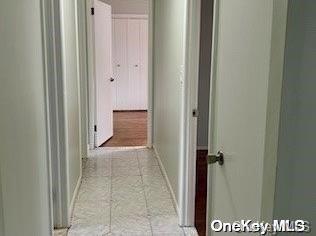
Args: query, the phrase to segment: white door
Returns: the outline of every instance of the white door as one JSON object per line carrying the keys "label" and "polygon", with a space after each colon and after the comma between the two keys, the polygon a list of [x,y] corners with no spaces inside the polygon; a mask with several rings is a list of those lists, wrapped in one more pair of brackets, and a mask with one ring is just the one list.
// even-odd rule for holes
{"label": "white door", "polygon": [[114,56],[113,64],[115,84],[113,94],[116,94],[115,110],[129,110],[129,82],[128,71],[127,48],[127,42],[128,38],[127,35],[128,19],[113,19],[113,27],[114,25],[113,34],[113,49],[114,53],[113,58]]}
{"label": "white door", "polygon": [[[211,221],[216,219],[229,223],[242,220],[271,220],[272,215],[277,145],[278,123],[281,93],[283,60],[286,22],[286,1],[273,0],[269,1],[255,0],[217,0],[215,4],[215,24],[213,51],[210,127],[210,140],[209,149],[211,153],[224,152],[224,164],[215,163],[209,165],[208,190],[208,212],[207,227],[208,235],[217,235],[222,233],[213,231],[210,226]],[[238,235],[240,234],[224,232],[223,235]]]}
{"label": "white door", "polygon": [[95,118],[96,130],[96,146],[99,146],[105,142],[113,136],[113,115],[112,92],[111,78],[112,76],[112,27],[111,6],[108,5],[98,0],[94,0],[94,27],[95,49],[95,71],[96,75],[95,79],[96,101],[96,114]]}
{"label": "white door", "polygon": [[117,66],[116,58],[116,54],[115,33],[115,21],[116,20],[112,19],[112,63],[113,77],[114,81],[112,83],[112,98],[113,110],[116,110],[117,108],[117,77],[116,64]]}
{"label": "white door", "polygon": [[148,19],[143,19],[113,18],[113,54],[114,58],[113,62],[114,76],[115,80],[112,93],[117,98],[114,98],[114,110],[147,110],[148,104],[148,50]]}
{"label": "white door", "polygon": [[128,62],[129,70],[128,68],[129,76],[129,104],[130,110],[135,110],[139,109],[140,92],[139,88],[140,88],[141,81],[140,74],[140,24],[138,19],[129,19],[128,22],[128,37],[127,41],[128,47]]}

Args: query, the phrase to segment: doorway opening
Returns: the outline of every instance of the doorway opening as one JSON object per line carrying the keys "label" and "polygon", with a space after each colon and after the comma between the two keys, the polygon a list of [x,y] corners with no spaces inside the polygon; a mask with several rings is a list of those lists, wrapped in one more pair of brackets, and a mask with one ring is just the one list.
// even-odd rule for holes
{"label": "doorway opening", "polygon": [[113,137],[104,143],[101,147],[120,147],[125,146],[123,147],[140,146],[147,146],[147,110],[139,111],[125,110],[127,111],[113,111],[114,131]]}
{"label": "doorway opening", "polygon": [[199,115],[197,121],[197,138],[196,142],[197,146],[196,155],[196,177],[195,200],[195,221],[194,223],[199,235],[206,235],[207,221],[206,223],[207,213],[207,186],[208,166],[207,162],[208,146],[209,136],[208,138],[209,124],[209,106],[211,74],[212,37],[213,35],[213,1],[201,0],[201,14],[200,37],[200,55],[199,72],[198,95],[198,105]]}
{"label": "doorway opening", "polygon": [[104,143],[101,147],[134,146],[147,146],[147,124],[148,102],[148,12],[148,6],[143,9],[139,9],[142,14],[115,14],[119,9],[112,9],[112,21],[113,31],[112,43],[113,55],[113,70],[114,78],[112,90],[113,106],[113,119],[114,125],[113,137]]}
{"label": "doorway opening", "polygon": [[95,14],[91,21],[91,35],[90,42],[92,50],[90,57],[93,66],[94,76],[90,77],[96,79],[89,82],[89,87],[90,94],[89,98],[90,128],[90,138],[89,143],[90,148],[109,147],[140,147],[147,146],[151,147],[151,83],[149,73],[150,70],[149,65],[149,43],[149,19],[150,1],[146,1],[137,7],[131,8],[110,0],[103,1],[95,0],[93,3],[93,9],[92,14]]}

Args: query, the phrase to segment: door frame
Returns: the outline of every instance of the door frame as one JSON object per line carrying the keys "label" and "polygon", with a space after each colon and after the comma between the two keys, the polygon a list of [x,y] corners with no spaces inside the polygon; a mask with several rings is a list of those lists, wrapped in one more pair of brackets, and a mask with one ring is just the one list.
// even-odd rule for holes
{"label": "door frame", "polygon": [[[95,61],[94,57],[95,53],[94,42],[94,19],[91,15],[91,7],[95,7],[93,4],[94,0],[86,0],[86,5],[87,37],[87,44],[88,66],[88,114],[89,112],[88,119],[88,149],[92,150],[98,148],[95,144],[95,116],[96,112],[95,89]],[[151,148],[153,144],[153,57],[153,23],[154,7],[153,0],[148,0],[148,15],[138,14],[113,14],[112,12],[112,17],[124,17],[129,16],[133,18],[148,18],[148,93],[147,97],[148,101],[147,118],[147,147]]]}
{"label": "door frame", "polygon": [[[57,228],[68,228],[70,225],[70,221],[73,208],[73,199],[69,199],[68,161],[67,156],[67,137],[66,132],[68,124],[65,107],[66,97],[64,93],[65,81],[64,74],[63,37],[61,15],[62,17],[61,0],[41,0],[42,21],[43,35],[43,56],[44,60],[43,65],[45,69],[45,87],[47,119],[48,141],[47,145],[49,153],[49,170],[50,186],[48,186],[50,201],[50,211],[52,227]],[[80,70],[79,67],[77,72],[79,85],[78,90],[79,115],[84,116],[80,121],[79,126],[80,140],[81,144],[84,148],[80,149],[80,159],[85,155],[86,145],[83,141],[87,132],[83,127],[86,126],[81,122],[85,122],[87,112],[86,105],[82,102],[85,98],[81,87],[86,75],[84,69]],[[81,45],[85,40],[79,37],[79,28],[86,22],[79,22],[78,18],[81,17],[79,7],[85,7],[85,3],[80,0],[75,0],[75,17],[76,37],[77,63],[78,67],[82,62],[84,50]]]}
{"label": "door frame", "polygon": [[69,218],[68,187],[67,168],[68,164],[66,154],[66,134],[65,132],[67,124],[65,117],[65,98],[64,93],[63,62],[62,47],[61,16],[60,1],[46,0],[42,0],[42,19],[44,50],[44,60],[47,103],[46,104],[47,115],[48,143],[49,158],[51,178],[51,185],[49,190],[49,194],[51,201],[50,211],[52,218],[52,225],[57,228],[69,227]]}
{"label": "door frame", "polygon": [[195,220],[195,199],[196,177],[196,161],[197,139],[197,116],[193,115],[193,111],[198,108],[198,92],[199,72],[200,50],[200,35],[201,13],[201,0],[187,0],[186,3],[185,30],[184,45],[185,45],[184,52],[185,57],[184,62],[184,83],[182,96],[181,133],[181,141],[180,148],[181,152],[180,170],[179,213],[179,224],[182,226],[190,227],[194,226]]}
{"label": "door frame", "polygon": [[[279,131],[279,123],[281,103],[282,86],[286,35],[287,16],[288,0],[273,0],[271,37],[270,62],[269,85],[268,91],[269,95],[267,103],[267,118],[266,129],[270,135],[266,134],[265,141],[265,156],[264,161],[262,190],[261,209],[260,220],[267,222],[272,222],[273,220],[275,186],[277,169],[277,158]],[[216,63],[217,63],[219,23],[219,0],[214,0],[213,32],[212,41],[211,73],[210,78],[211,82],[210,91],[209,114],[210,123],[209,128],[209,136],[208,140],[209,154],[217,151],[212,149],[214,137],[214,124],[215,90],[215,86],[217,74],[217,70]],[[212,183],[207,183],[207,191],[208,195],[207,200],[206,233],[207,236],[213,235],[209,230],[209,220],[212,213],[212,207],[210,201],[212,194]],[[209,166],[207,180],[211,179],[213,175],[210,164]]]}
{"label": "door frame", "polygon": [[[214,122],[214,113],[213,109],[215,105],[214,102],[215,98],[214,97],[215,80],[216,76],[216,66],[213,65],[216,63],[217,55],[218,36],[217,38],[219,27],[218,28],[219,12],[219,7],[218,0],[214,0],[213,13],[213,23],[212,44],[211,63],[210,86],[209,110],[209,119],[213,121],[211,122],[210,122],[208,130],[208,149],[212,147],[213,141],[212,143],[213,138]],[[205,231],[207,236],[209,236],[208,221],[209,217],[210,219],[210,214],[211,206],[207,195],[206,216],[206,227]],[[211,183],[208,183],[208,179],[210,179],[212,175],[211,168],[208,164],[207,169],[207,194],[212,192],[211,191]],[[209,153],[213,152],[210,150],[208,150],[208,153]]]}

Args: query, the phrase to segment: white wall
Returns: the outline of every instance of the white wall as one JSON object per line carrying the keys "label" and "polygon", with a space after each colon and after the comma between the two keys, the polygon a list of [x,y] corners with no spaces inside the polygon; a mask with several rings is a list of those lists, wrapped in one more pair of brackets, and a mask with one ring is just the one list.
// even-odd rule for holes
{"label": "white wall", "polygon": [[213,14],[212,15],[213,8],[213,0],[201,0],[201,15],[200,54],[199,79],[199,84],[198,107],[199,111],[198,124],[198,132],[197,143],[198,147],[202,148],[206,148],[208,144],[208,135],[209,113],[210,83],[211,61],[212,34]]}
{"label": "white wall", "polygon": [[77,40],[76,36],[77,32],[76,27],[76,6],[75,1],[63,0],[61,1],[62,17],[62,26],[63,62],[64,87],[66,118],[66,134],[67,150],[66,152],[68,164],[69,188],[69,204],[73,197],[76,186],[81,173],[80,140],[80,134],[79,91],[79,79],[77,59]]}
{"label": "white wall", "polygon": [[179,178],[178,180],[180,161],[180,127],[182,86],[180,82],[181,68],[183,66],[184,56],[183,50],[184,46],[184,41],[185,5],[185,1],[181,0],[160,0],[155,2],[154,37],[154,115],[154,145],[157,150],[165,168],[176,196],[178,200],[179,195],[178,191],[179,183]]}
{"label": "white wall", "polygon": [[2,0],[0,4],[0,109],[0,172],[4,226],[4,231],[1,236],[15,236],[19,235],[34,236],[51,235],[51,224],[49,214],[47,147],[47,141],[45,109],[44,81],[42,39],[40,4],[39,0],[18,1],[14,0]]}
{"label": "white wall", "polygon": [[101,0],[108,4],[112,6],[112,13],[117,14],[148,14],[148,0]]}
{"label": "white wall", "polygon": [[315,143],[316,137],[316,73],[316,4],[315,0],[306,0],[302,1],[290,0],[289,4],[284,76],[280,134],[277,177],[275,205],[274,215],[276,219],[304,219],[314,223],[316,218],[315,202],[316,190],[315,186],[316,174],[316,147]]}

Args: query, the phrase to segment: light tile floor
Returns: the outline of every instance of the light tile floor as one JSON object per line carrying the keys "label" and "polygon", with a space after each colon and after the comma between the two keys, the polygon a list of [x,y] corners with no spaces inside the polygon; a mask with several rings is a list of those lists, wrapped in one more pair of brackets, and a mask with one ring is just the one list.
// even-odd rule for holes
{"label": "light tile floor", "polygon": [[75,204],[71,227],[68,233],[69,236],[80,236],[127,235],[137,235],[141,236],[152,235],[170,236],[183,235],[195,235],[196,230],[189,230],[178,227],[178,218],[174,208],[172,199],[166,183],[152,149],[131,149],[127,150],[115,149],[106,152],[98,151],[83,162],[83,177],[77,200]]}

